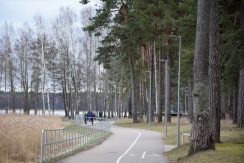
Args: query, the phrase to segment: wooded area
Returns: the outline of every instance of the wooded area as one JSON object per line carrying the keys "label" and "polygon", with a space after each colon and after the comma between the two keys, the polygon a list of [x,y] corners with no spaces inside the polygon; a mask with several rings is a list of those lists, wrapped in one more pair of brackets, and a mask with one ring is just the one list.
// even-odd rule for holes
{"label": "wooded area", "polygon": [[[66,117],[74,118],[74,114],[79,114],[79,110],[88,111],[102,111],[110,117],[115,115],[120,116],[128,115],[133,118],[134,123],[141,121],[145,118],[162,123],[162,116],[167,113],[167,121],[171,122],[171,114],[177,107],[177,88],[180,92],[181,100],[179,105],[181,114],[186,113],[193,124],[189,154],[208,149],[214,149],[214,143],[220,143],[220,119],[231,118],[238,127],[244,127],[244,48],[243,44],[244,10],[244,4],[239,0],[196,0],[164,0],[160,1],[132,0],[107,0],[102,2],[95,12],[90,8],[84,9],[78,17],[70,8],[61,8],[59,15],[51,26],[47,25],[42,17],[38,16],[34,18],[35,26],[31,26],[25,23],[21,28],[14,28],[11,24],[6,22],[3,26],[0,38],[0,89],[4,95],[10,94],[10,109],[15,113],[16,105],[16,94],[21,95],[22,101],[21,105],[25,114],[29,114],[30,109],[42,109],[44,115],[46,107],[54,106],[55,96],[51,102],[47,96],[61,94]],[[90,3],[86,0],[82,0],[80,6]],[[177,86],[181,74],[180,87]],[[179,74],[179,64],[181,64],[181,73]]]}

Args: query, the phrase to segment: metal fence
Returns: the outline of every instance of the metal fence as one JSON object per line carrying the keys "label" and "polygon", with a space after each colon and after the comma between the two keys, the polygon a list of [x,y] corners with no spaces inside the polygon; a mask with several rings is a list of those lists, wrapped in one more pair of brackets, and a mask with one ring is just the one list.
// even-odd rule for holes
{"label": "metal fence", "polygon": [[110,133],[111,127],[111,121],[107,119],[102,118],[98,118],[94,120],[94,124],[93,125],[89,123],[89,124],[85,125],[81,123],[79,127],[63,129],[42,130],[41,135],[41,148],[40,163],[47,162],[48,162],[63,155],[71,153],[77,150],[79,150],[91,145],[97,142],[105,137]]}

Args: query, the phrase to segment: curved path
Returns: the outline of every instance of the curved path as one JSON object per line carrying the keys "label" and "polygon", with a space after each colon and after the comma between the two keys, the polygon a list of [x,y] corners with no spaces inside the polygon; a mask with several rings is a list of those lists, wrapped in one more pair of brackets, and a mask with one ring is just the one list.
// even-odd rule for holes
{"label": "curved path", "polygon": [[145,130],[125,128],[114,126],[112,128],[113,135],[111,136],[101,144],[94,147],[86,151],[81,152],[62,161],[62,163],[166,163],[166,160],[163,155],[164,147],[161,134],[156,132]]}

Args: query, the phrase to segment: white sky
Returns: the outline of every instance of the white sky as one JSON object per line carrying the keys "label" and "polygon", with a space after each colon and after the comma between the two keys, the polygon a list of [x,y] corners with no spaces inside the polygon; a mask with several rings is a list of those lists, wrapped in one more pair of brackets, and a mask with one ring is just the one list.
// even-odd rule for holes
{"label": "white sky", "polygon": [[36,15],[42,15],[47,23],[51,23],[59,13],[59,10],[61,6],[65,7],[67,6],[74,10],[77,14],[77,16],[80,12],[79,11],[83,8],[87,6],[94,6],[100,1],[98,0],[89,0],[92,2],[91,3],[87,5],[83,5],[78,2],[81,0],[0,0],[0,26],[2,26],[5,22],[6,21],[9,23],[13,23],[14,26],[18,26],[23,24],[23,22],[27,22],[31,24],[33,21],[33,17]]}

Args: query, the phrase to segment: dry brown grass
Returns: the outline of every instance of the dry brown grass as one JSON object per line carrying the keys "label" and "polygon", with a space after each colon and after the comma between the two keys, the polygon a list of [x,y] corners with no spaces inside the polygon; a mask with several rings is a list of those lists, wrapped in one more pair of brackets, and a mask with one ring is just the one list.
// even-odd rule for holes
{"label": "dry brown grass", "polygon": [[0,163],[4,163],[27,162],[34,162],[38,159],[40,152],[40,135],[42,129],[61,128],[62,126],[62,118],[55,116],[44,116],[46,117],[41,116],[19,115],[9,114],[11,115],[0,115]]}

